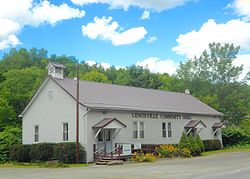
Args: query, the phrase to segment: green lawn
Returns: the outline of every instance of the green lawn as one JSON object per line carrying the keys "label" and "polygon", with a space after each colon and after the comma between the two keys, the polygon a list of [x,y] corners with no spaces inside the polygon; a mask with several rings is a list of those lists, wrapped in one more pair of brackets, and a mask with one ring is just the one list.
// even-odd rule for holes
{"label": "green lawn", "polygon": [[41,163],[23,163],[9,162],[5,162],[7,163],[0,164],[0,168],[67,168],[84,167],[92,165],[90,164],[70,164],[54,163],[47,162]]}
{"label": "green lawn", "polygon": [[216,154],[230,152],[250,152],[250,148],[227,148],[219,150],[204,152],[203,151],[202,156],[206,156]]}

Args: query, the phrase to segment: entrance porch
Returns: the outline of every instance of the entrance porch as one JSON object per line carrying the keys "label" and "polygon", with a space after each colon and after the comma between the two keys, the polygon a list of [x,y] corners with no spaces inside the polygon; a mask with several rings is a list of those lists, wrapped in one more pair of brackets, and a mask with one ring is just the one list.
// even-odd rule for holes
{"label": "entrance porch", "polygon": [[131,145],[129,144],[118,143],[114,143],[114,141],[119,134],[122,129],[127,127],[127,126],[115,118],[105,118],[96,124],[92,127],[95,132],[95,138],[94,136],[95,143],[93,147],[94,161],[99,162],[97,161],[120,160],[124,160],[131,157]]}

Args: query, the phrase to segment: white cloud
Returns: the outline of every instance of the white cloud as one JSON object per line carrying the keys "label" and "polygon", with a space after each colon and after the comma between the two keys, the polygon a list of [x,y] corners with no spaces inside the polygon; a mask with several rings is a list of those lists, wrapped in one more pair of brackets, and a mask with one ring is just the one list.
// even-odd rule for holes
{"label": "white cloud", "polygon": [[146,10],[145,10],[142,15],[141,18],[143,20],[151,19],[150,18],[150,12]]}
{"label": "white cloud", "polygon": [[151,44],[152,43],[158,39],[156,38],[158,37],[152,36],[147,39],[147,43]]}
{"label": "white cloud", "polygon": [[234,65],[238,66],[243,65],[243,71],[241,75],[240,74],[240,79],[243,79],[250,70],[250,54],[246,54],[242,55],[238,55],[237,57],[233,62]]}
{"label": "white cloud", "polygon": [[105,70],[111,67],[112,66],[108,63],[102,62],[100,64]]}
{"label": "white cloud", "polygon": [[39,25],[42,23],[48,23],[53,25],[58,22],[64,20],[66,20],[74,18],[80,18],[84,16],[85,16],[85,11],[80,11],[79,9],[75,9],[70,7],[66,4],[62,4],[58,6],[51,4],[49,1],[45,0],[46,1],[42,1],[40,5],[36,6],[34,6],[32,10],[32,15],[33,13],[31,20],[32,21],[34,25]]}
{"label": "white cloud", "polygon": [[250,19],[250,1],[248,0],[233,0],[235,1],[231,4],[227,4],[229,5],[227,7],[235,9],[236,14],[240,15],[238,16],[243,16],[243,19],[247,21],[249,21]]}
{"label": "white cloud", "polygon": [[173,8],[179,6],[183,5],[187,2],[193,0],[71,0],[74,4],[81,5],[85,5],[95,3],[103,4],[107,4],[110,5],[111,8],[122,8],[126,10],[131,6],[140,7],[138,8],[147,9],[158,11],[160,11]]}
{"label": "white cloud", "polygon": [[250,23],[245,22],[240,20],[231,20],[224,24],[217,24],[212,18],[202,25],[202,26],[198,31],[194,30],[185,34],[180,34],[177,40],[178,45],[171,49],[174,51],[178,54],[185,55],[191,58],[195,56],[196,55],[200,55],[204,50],[208,48],[208,44],[212,42],[231,43],[241,47],[241,52],[246,52],[250,51]]}
{"label": "white cloud", "polygon": [[82,27],[82,31],[83,35],[88,37],[91,39],[98,39],[107,41],[111,41],[113,45],[117,46],[120,45],[126,45],[135,43],[143,39],[144,37],[147,33],[146,29],[143,27],[137,27],[131,28],[125,31],[121,32],[120,31],[118,22],[114,21],[112,23],[112,17],[107,17],[109,18],[103,17],[101,18],[95,17],[93,23],[89,23],[85,26],[84,24]]}
{"label": "white cloud", "polygon": [[45,23],[49,24],[54,25],[58,22],[69,19],[82,17],[85,15],[85,11],[81,11],[81,10],[70,7],[65,3],[58,6],[50,3],[49,1],[45,0],[36,3],[32,0],[6,0],[8,1],[1,0],[0,3],[0,49],[3,49],[20,44],[19,38],[18,40],[17,35],[23,27],[28,25],[36,27],[40,25]]}
{"label": "white cloud", "polygon": [[169,59],[165,60],[160,60],[159,58],[155,57],[150,57],[146,59],[141,61],[137,61],[136,64],[137,66],[141,66],[150,70],[151,72],[156,73],[167,73],[171,75],[175,73],[178,66],[178,64],[174,62],[175,61]]}
{"label": "white cloud", "polygon": [[90,66],[94,66],[93,65],[97,64],[96,61],[92,60],[88,60],[84,62]]}
{"label": "white cloud", "polygon": [[[97,67],[101,66],[106,70],[110,68],[112,66],[108,63],[104,62],[98,63],[94,60],[88,60],[84,62],[90,66],[97,65]],[[117,70],[122,68],[126,68],[122,66],[115,66],[115,67]]]}

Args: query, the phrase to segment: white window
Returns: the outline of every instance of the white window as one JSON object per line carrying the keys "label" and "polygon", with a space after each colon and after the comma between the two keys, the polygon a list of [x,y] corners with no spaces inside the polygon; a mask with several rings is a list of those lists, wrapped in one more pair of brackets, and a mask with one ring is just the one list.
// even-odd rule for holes
{"label": "white window", "polygon": [[162,123],[162,137],[165,138],[166,138],[166,123]]}
{"label": "white window", "polygon": [[172,138],[172,123],[170,122],[167,123],[168,133],[168,138]]}
{"label": "white window", "polygon": [[63,123],[63,141],[68,141],[68,123]]}
{"label": "white window", "polygon": [[37,125],[35,126],[34,127],[34,142],[39,142],[39,126]]}
{"label": "white window", "polygon": [[145,135],[144,133],[145,129],[144,122],[139,121],[135,121],[134,123],[133,121],[133,139],[143,139]]}
{"label": "white window", "polygon": [[169,137],[167,138],[172,138],[172,123],[170,122],[166,123],[162,123],[162,137],[164,138]]}

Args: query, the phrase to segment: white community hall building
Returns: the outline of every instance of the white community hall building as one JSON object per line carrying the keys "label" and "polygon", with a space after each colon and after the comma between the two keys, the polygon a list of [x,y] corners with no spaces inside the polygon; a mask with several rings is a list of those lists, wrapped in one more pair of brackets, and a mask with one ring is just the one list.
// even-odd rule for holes
{"label": "white community hall building", "polygon": [[[184,93],[171,92],[118,85],[100,83],[85,81],[79,81],[79,87],[80,95],[79,100],[80,104],[79,111],[79,141],[86,151],[86,162],[93,162],[97,152],[103,150],[105,154],[109,154],[119,145],[122,149],[121,155],[129,155],[131,152],[131,146],[136,149],[140,148],[142,144],[174,144],[178,143],[183,132],[190,133],[198,133],[202,140],[213,139],[217,139],[222,140],[221,128],[223,124],[221,121],[222,114],[190,95],[188,91]],[[51,143],[68,142],[76,142],[76,85],[77,81],[73,79],[64,78],[63,71],[65,67],[63,65],[50,62],[48,66],[48,75],[41,85],[24,110],[20,115],[22,118],[22,138],[23,144],[30,144],[47,142]]]}

